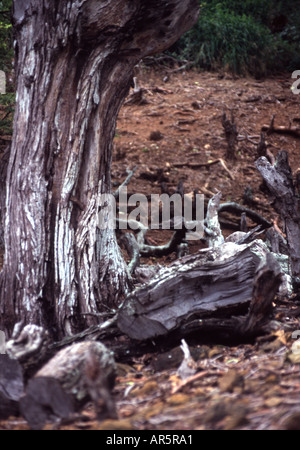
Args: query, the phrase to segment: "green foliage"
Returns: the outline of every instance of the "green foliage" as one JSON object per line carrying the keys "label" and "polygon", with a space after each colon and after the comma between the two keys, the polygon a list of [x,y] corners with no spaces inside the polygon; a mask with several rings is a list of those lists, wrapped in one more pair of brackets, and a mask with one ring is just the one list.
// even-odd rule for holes
{"label": "green foliage", "polygon": [[12,40],[11,9],[12,5],[12,0],[2,0],[0,3],[0,70],[3,70],[7,72],[11,70],[12,64],[13,53]]}
{"label": "green foliage", "polygon": [[[242,74],[250,73],[256,76],[261,76],[275,70],[293,70],[299,68],[300,56],[300,2],[295,7],[295,2],[288,0],[284,2],[272,0],[228,0],[209,0],[205,2],[199,1],[201,10],[198,22],[193,28],[181,38],[174,49],[180,56],[194,62],[197,66],[211,70],[223,67],[235,73]],[[282,22],[280,30],[276,30],[275,25],[279,18]]]}
{"label": "green foliage", "polygon": [[0,97],[1,108],[0,111],[0,136],[7,135],[11,135],[12,133],[12,126],[13,118],[15,103],[15,94],[13,93],[9,93],[5,94],[1,94]]}

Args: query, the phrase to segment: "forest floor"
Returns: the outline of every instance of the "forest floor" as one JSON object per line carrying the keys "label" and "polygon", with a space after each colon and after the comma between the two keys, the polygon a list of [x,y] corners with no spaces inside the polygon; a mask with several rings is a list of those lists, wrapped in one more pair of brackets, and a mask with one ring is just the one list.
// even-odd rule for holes
{"label": "forest floor", "polygon": [[[112,171],[114,190],[126,178],[128,171],[138,167],[128,187],[128,193],[161,194],[161,181],[165,182],[170,193],[175,192],[179,181],[183,180],[186,194],[196,189],[208,199],[218,191],[222,191],[222,201],[233,201],[252,209],[271,221],[276,220],[280,229],[283,225],[272,207],[270,199],[261,188],[261,177],[255,166],[257,147],[262,127],[269,124],[275,114],[275,126],[300,127],[299,97],[291,92],[292,80],[290,74],[260,80],[233,77],[227,74],[190,71],[176,72],[166,69],[156,71],[141,67],[137,71],[137,80],[143,91],[143,101],[139,104],[125,103],[120,112],[117,125]],[[146,430],[300,429],[300,357],[291,348],[293,342],[292,331],[300,329],[300,300],[296,298],[277,300],[274,306],[274,318],[278,322],[274,332],[248,343],[198,342],[187,340],[197,368],[194,375],[183,381],[176,372],[184,356],[178,344],[174,348],[164,349],[158,348],[139,357],[128,358],[118,364],[118,376],[114,392],[119,420],[96,421],[92,404],[83,413],[82,418],[71,425],[60,425],[60,429]],[[274,156],[281,150],[287,150],[293,173],[300,167],[300,139],[289,134],[272,133],[265,137]],[[227,145],[222,124],[223,111],[230,117],[232,110],[239,136],[235,162],[226,160]],[[165,244],[170,236],[170,231],[150,231],[148,238],[152,244]],[[28,425],[18,417],[0,423],[0,429],[27,429]],[[237,229],[239,216],[224,215],[223,219],[229,223],[223,231],[227,235]],[[169,264],[177,255],[161,258],[142,259],[144,264]],[[204,246],[198,241],[190,241],[190,253]]]}

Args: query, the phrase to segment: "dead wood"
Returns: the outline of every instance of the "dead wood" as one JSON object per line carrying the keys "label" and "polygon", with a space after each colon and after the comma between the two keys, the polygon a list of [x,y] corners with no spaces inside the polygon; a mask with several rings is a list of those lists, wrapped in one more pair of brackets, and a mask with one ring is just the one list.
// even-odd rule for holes
{"label": "dead wood", "polygon": [[246,232],[248,231],[248,227],[246,213],[244,212],[241,214],[240,229],[242,232]]}
{"label": "dead wood", "polygon": [[[114,385],[116,373],[116,367],[113,355],[102,343],[93,341],[78,342],[66,346],[55,354],[55,345],[45,347],[45,337],[47,333],[43,328],[32,325],[26,325],[16,337],[7,342],[8,355],[0,355],[0,396],[3,401],[0,410],[0,417],[6,416],[14,411],[20,412],[33,429],[41,428],[48,421],[54,421],[70,417],[75,411],[79,410],[89,401],[93,401],[99,418],[109,417],[117,418],[114,402],[111,396],[111,391]],[[48,362],[44,362],[39,370],[41,355],[45,355],[46,351]],[[27,385],[24,393],[23,374]],[[10,369],[13,364],[14,372]]]}
{"label": "dead wood", "polygon": [[236,125],[234,122],[234,118],[233,111],[231,111],[231,120],[227,118],[225,111],[222,116],[222,125],[224,129],[227,142],[227,148],[226,159],[230,160],[234,160],[236,159],[235,150],[236,147],[238,134]]}
{"label": "dead wood", "polygon": [[145,95],[146,90],[142,88],[138,85],[137,78],[135,77],[133,78],[134,86],[133,91],[130,93],[127,99],[124,103],[125,106],[134,105],[144,105],[149,103],[149,101],[145,98],[144,93]]}
{"label": "dead wood", "polygon": [[125,233],[122,237],[122,241],[124,242],[126,249],[131,259],[130,263],[128,265],[128,269],[130,273],[133,273],[135,270],[140,264],[140,248],[133,234],[131,233]]}
{"label": "dead wood", "polygon": [[254,279],[252,299],[247,317],[243,329],[244,332],[253,332],[267,322],[272,312],[272,303],[282,281],[281,267],[271,252],[266,255],[266,262],[258,271]]}
{"label": "dead wood", "polygon": [[193,162],[189,162],[175,163],[172,165],[175,167],[183,167],[185,166],[193,169],[197,169],[201,167],[208,167],[215,164],[220,163],[224,169],[228,174],[231,179],[234,180],[234,177],[230,170],[228,168],[225,162],[222,158],[218,158],[218,159],[204,163]]}
{"label": "dead wood", "polygon": [[[282,282],[281,276],[282,270],[263,242],[257,239],[253,241],[261,231],[262,225],[248,232],[236,232],[224,242],[218,218],[220,206],[221,193],[217,193],[208,203],[205,228],[209,248],[200,251],[196,254],[179,259],[169,267],[160,269],[150,280],[136,288],[126,299],[118,315],[118,328],[130,338],[142,341],[165,335],[177,330],[179,334],[206,327],[242,335],[257,333],[264,320],[268,319],[269,308]],[[259,296],[260,288],[266,272],[268,276],[269,289],[263,302]],[[233,317],[252,301],[253,305],[246,319]],[[267,266],[264,270],[257,278],[257,268]]]}
{"label": "dead wood", "polygon": [[255,222],[259,224],[260,224],[266,228],[272,227],[272,223],[267,220],[259,214],[256,212],[235,202],[226,202],[221,204],[220,205],[218,211],[219,213],[224,212],[228,212],[237,214],[246,213],[247,216]]}
{"label": "dead wood", "polygon": [[262,131],[260,140],[257,145],[257,157],[260,157],[265,156],[269,161],[273,166],[275,162],[275,158],[273,154],[268,150],[268,146],[265,140],[265,132],[264,134]]}
{"label": "dead wood", "polygon": [[292,127],[291,122],[288,127],[282,126],[277,126],[276,128],[274,124],[275,120],[275,115],[273,115],[271,119],[270,125],[263,125],[262,127],[262,131],[264,131],[268,134],[274,133],[291,135],[292,136],[298,138],[300,138],[300,129],[296,127]]}
{"label": "dead wood", "polygon": [[222,194],[219,192],[211,198],[208,204],[206,219],[207,228],[213,232],[208,234],[208,247],[217,247],[222,244],[224,240],[218,218],[218,212],[221,198]]}
{"label": "dead wood", "polygon": [[121,331],[133,339],[141,340],[148,339],[167,334],[182,327],[186,329],[187,323],[196,317],[196,321],[200,329],[203,322],[212,317],[220,325],[224,317],[234,315],[234,311],[241,312],[241,306],[249,304],[252,298],[253,282],[257,268],[266,257],[268,250],[262,241],[257,240],[249,244],[239,245],[235,243],[225,243],[214,249],[205,249],[192,256],[183,258],[167,268],[163,268],[149,283],[138,287],[129,295],[119,313],[118,326]]}
{"label": "dead wood", "polygon": [[262,157],[257,160],[256,165],[271,193],[275,197],[274,206],[277,211],[280,215],[285,225],[285,230],[288,248],[291,261],[291,267],[293,277],[300,277],[300,229],[299,225],[300,221],[300,206],[299,197],[296,191],[291,170],[288,161],[288,155],[286,151],[282,151],[278,154],[275,166],[272,166],[266,158]]}

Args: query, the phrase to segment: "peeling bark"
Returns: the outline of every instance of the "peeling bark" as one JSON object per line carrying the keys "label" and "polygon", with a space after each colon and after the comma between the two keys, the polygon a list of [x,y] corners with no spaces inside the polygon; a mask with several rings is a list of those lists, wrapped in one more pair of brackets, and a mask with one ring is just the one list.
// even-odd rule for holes
{"label": "peeling bark", "polygon": [[204,249],[193,255],[181,258],[168,267],[161,269],[148,283],[138,286],[127,298],[118,315],[118,326],[120,330],[131,338],[141,341],[165,335],[186,325],[194,319],[199,329],[211,318],[217,318],[219,322],[236,311],[240,312],[243,306],[247,306],[252,299],[253,283],[257,268],[265,261],[269,252],[263,241],[256,240],[249,244],[238,245],[229,241],[213,248]]}
{"label": "peeling bark", "polygon": [[292,172],[288,162],[288,153],[282,150],[277,156],[276,164],[273,167],[265,157],[259,158],[256,162],[256,166],[270,190],[271,194],[275,197],[274,206],[277,211],[281,216],[284,223],[289,255],[291,262],[291,273],[294,278],[299,280],[300,274],[300,201],[299,196],[296,190],[296,185],[294,184]]}
{"label": "peeling bark", "polygon": [[128,287],[128,273],[117,244],[114,231],[101,231],[97,225],[98,212],[101,207],[101,194],[110,192],[112,144],[117,114],[130,86],[134,66],[143,57],[166,49],[197,20],[198,0],[171,0],[167,2],[160,0],[132,0],[80,1],[14,0],[14,12],[17,88],[17,95],[13,138],[7,174],[6,210],[4,240],[6,251],[0,282],[0,324],[9,334],[15,322],[22,318],[25,323],[32,322],[50,329],[54,335],[71,334],[97,322],[95,314],[104,307],[116,308]]}

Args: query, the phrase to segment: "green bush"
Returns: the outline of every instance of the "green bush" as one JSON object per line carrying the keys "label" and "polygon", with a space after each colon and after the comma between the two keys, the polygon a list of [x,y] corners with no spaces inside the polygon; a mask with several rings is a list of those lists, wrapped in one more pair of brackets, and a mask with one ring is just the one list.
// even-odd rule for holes
{"label": "green bush", "polygon": [[[300,50],[300,4],[296,6],[291,0],[284,2],[272,0],[225,0],[221,2],[216,0],[200,2],[201,12],[197,23],[194,28],[184,35],[173,49],[181,57],[193,62],[196,66],[206,69],[212,70],[223,67],[232,72],[239,74],[251,74],[257,76],[261,76],[273,71],[292,70],[299,68]],[[281,17],[288,22],[283,24],[283,29],[279,32],[271,32],[277,17]]]}
{"label": "green bush", "polygon": [[243,15],[239,16],[234,13],[217,8],[215,12],[209,12],[185,38],[185,42],[183,54],[188,59],[193,59],[196,65],[209,69],[214,69],[221,66],[235,73],[240,73],[245,74],[246,72],[263,74],[266,71],[265,62],[271,58],[273,48],[273,39],[270,31],[262,25],[258,23],[250,16]]}
{"label": "green bush", "polygon": [[7,135],[12,135],[12,126],[15,104],[15,94],[13,93],[9,93],[5,94],[1,94],[0,97],[1,108],[0,113],[0,136]]}
{"label": "green bush", "polygon": [[2,0],[0,3],[0,70],[3,70],[7,72],[11,70],[12,66],[12,62],[14,51],[13,53],[12,38],[12,34],[11,15],[10,13],[12,4],[12,0]]}

